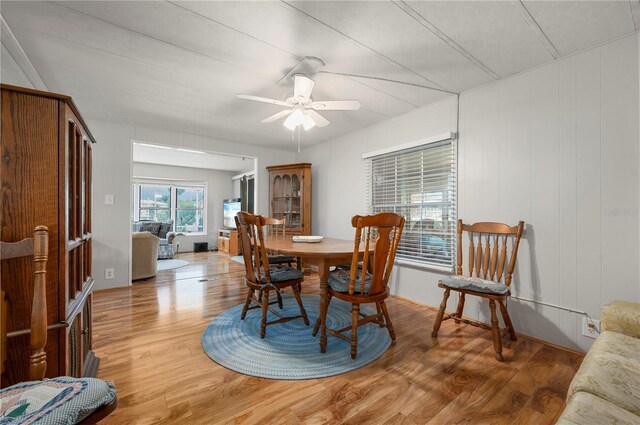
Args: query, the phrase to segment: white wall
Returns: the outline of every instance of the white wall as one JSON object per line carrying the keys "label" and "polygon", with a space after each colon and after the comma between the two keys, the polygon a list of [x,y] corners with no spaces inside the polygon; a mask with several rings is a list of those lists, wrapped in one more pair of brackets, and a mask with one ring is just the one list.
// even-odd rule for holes
{"label": "white wall", "polygon": [[[639,130],[639,38],[634,35],[463,94],[460,98],[459,160],[459,195],[458,216],[468,222],[490,220],[514,224],[521,219],[527,222],[514,280],[513,294],[585,311],[594,318],[600,318],[601,306],[618,298],[640,302],[639,257],[640,153]],[[365,211],[363,153],[450,131],[456,131],[456,100],[451,98],[304,151],[297,160],[313,162],[314,194],[314,233],[350,239],[353,232],[349,224],[350,215]],[[517,331],[571,348],[586,350],[593,340],[580,336],[581,317],[577,314],[512,299],[509,306]],[[436,287],[438,274],[399,266],[392,287],[393,293],[434,306],[438,306],[443,292]],[[488,321],[488,306],[468,300],[465,315]],[[453,295],[449,302],[452,309],[457,299]]]}
{"label": "white wall", "polygon": [[195,168],[168,166],[133,162],[133,176],[142,178],[147,177],[195,181],[207,183],[206,204],[207,226],[207,234],[196,236],[185,235],[177,237],[174,243],[174,249],[179,242],[180,246],[179,252],[193,252],[193,242],[208,242],[210,248],[217,247],[218,230],[223,224],[223,200],[233,197],[233,184],[231,179],[237,173]]}
{"label": "white wall", "polygon": [[[258,211],[268,215],[268,175],[265,166],[295,162],[295,156],[293,152],[271,149],[253,145],[240,144],[189,133],[132,126],[86,118],[89,127],[97,141],[94,152],[94,228],[93,237],[94,241],[93,268],[96,281],[95,289],[102,289],[130,285],[131,220],[130,216],[132,163],[132,140],[238,155],[257,159],[257,169],[256,188],[258,195]],[[115,268],[115,280],[104,280],[104,268]],[[104,194],[115,194],[115,205],[111,206],[104,205]]]}
{"label": "white wall", "polygon": [[[131,126],[92,120],[86,122],[97,142],[93,149],[93,221],[92,238],[93,242],[92,259],[92,271],[96,280],[95,289],[103,289],[129,285],[130,279],[131,239],[130,235],[131,221],[130,215],[131,207],[131,172],[132,140],[135,128]],[[114,280],[105,280],[104,268],[114,268]],[[114,205],[104,205],[105,194],[114,194]]]}

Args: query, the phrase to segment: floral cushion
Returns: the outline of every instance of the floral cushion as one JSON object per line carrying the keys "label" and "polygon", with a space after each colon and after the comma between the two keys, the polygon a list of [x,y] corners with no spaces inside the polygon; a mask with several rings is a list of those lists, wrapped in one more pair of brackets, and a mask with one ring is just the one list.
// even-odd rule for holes
{"label": "floral cushion", "polygon": [[450,288],[461,289],[484,293],[495,294],[505,294],[509,292],[509,287],[501,283],[475,277],[456,275],[452,275],[447,277],[440,279],[440,283]]}
{"label": "floral cushion", "polygon": [[585,392],[579,392],[570,399],[562,415],[556,425],[567,425],[574,424],[578,425],[591,424],[602,424],[635,425],[640,423],[640,417],[633,414],[615,405],[608,401]]}
{"label": "floral cushion", "polygon": [[597,339],[585,357],[569,388],[568,397],[580,392],[587,392],[606,400],[640,417],[640,339],[633,338],[616,332],[604,331]]}
{"label": "floral cushion", "polygon": [[[269,267],[271,279],[271,282],[274,283],[282,282],[290,280],[301,279],[304,277],[303,271],[295,269],[290,267],[275,265]],[[266,277],[262,276],[260,280],[263,284],[267,284]]]}
{"label": "floral cushion", "polygon": [[100,406],[111,403],[116,398],[116,390],[111,382],[92,378],[80,378],[61,377],[40,381],[25,382],[0,390],[0,424],[23,424],[40,423],[50,425],[72,425],[83,419]]}
{"label": "floral cushion", "polygon": [[608,331],[613,331],[637,338],[640,338],[640,304],[626,301],[614,301],[605,308],[602,314],[601,320],[602,322],[602,329]]}
{"label": "floral cushion", "polygon": [[[349,292],[350,274],[350,270],[339,268],[329,274],[328,280],[328,284],[331,288],[333,290],[337,292],[347,293]],[[362,270],[358,268],[354,289],[354,293],[360,294],[362,282],[361,280]],[[365,278],[364,293],[368,293],[372,284],[372,274],[367,273]]]}

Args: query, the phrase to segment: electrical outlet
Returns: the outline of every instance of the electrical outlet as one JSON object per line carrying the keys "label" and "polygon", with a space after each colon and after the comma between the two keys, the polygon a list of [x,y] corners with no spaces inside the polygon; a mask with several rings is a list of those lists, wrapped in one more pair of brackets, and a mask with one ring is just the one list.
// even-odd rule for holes
{"label": "electrical outlet", "polygon": [[596,338],[600,333],[600,321],[598,320],[591,319],[587,317],[582,317],[582,335],[591,338]]}
{"label": "electrical outlet", "polygon": [[115,276],[114,269],[112,268],[108,268],[106,269],[105,270],[105,279],[108,280],[114,279],[114,274]]}

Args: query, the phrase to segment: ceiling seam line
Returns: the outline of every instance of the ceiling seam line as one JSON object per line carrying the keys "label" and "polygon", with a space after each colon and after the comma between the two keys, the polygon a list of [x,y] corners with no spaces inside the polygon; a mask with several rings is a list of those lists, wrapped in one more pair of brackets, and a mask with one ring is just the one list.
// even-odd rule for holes
{"label": "ceiling seam line", "polygon": [[[150,68],[171,74],[174,74],[184,79],[195,79],[191,76],[183,73],[179,71],[175,71],[165,67],[157,65],[141,60],[124,55],[120,53],[107,50],[86,44],[82,43],[78,41],[55,35],[47,33],[37,30],[33,30],[34,33],[42,34],[53,39],[60,40],[72,44],[113,56],[132,62],[143,65]],[[236,65],[228,64],[234,66]]]}
{"label": "ceiling seam line", "polygon": [[[633,23],[634,23],[634,27],[636,31],[640,30],[640,22],[636,22],[636,15],[635,11],[639,11],[638,14],[640,18],[640,1],[636,0],[635,1],[631,0],[628,0],[629,2],[630,11]],[[634,9],[634,5],[635,3],[635,7]]]}
{"label": "ceiling seam line", "polygon": [[429,21],[417,11],[414,9],[403,0],[392,0],[393,3],[420,24],[439,38],[453,49],[490,76],[495,80],[499,80],[501,77],[495,72],[457,43]]}
{"label": "ceiling seam line", "polygon": [[524,4],[521,0],[512,0],[512,4],[513,4],[523,20],[527,23],[529,27],[536,36],[541,43],[547,50],[551,54],[554,59],[558,59],[562,56],[560,54],[549,38],[528,10]]}
{"label": "ceiling seam line", "polygon": [[[239,30],[219,22],[197,12],[167,0],[168,2],[175,6],[183,9],[206,20],[210,21],[230,29],[257,41],[267,45],[290,55],[297,60],[300,61],[304,59],[296,54],[285,49],[283,49],[268,42],[252,36]],[[394,95],[359,81],[352,79],[350,80],[390,97],[410,105],[415,108],[421,107],[405,99],[400,98]],[[238,65],[230,64],[236,66]]]}
{"label": "ceiling seam line", "polygon": [[388,78],[363,75],[348,73],[335,72],[326,70],[322,70],[317,73],[323,73],[328,74],[339,75],[348,77],[375,80],[382,81],[411,86],[424,89],[432,90],[440,92],[447,93],[453,95],[458,95],[459,93],[441,89],[429,86],[422,85],[414,83],[391,79]]}
{"label": "ceiling seam line", "polygon": [[[76,14],[82,15],[127,31],[173,47],[182,50],[189,52],[202,57],[234,67],[242,69],[247,69],[240,65],[224,61],[218,58],[207,55],[152,36],[115,23],[72,8],[58,2],[51,2]],[[203,15],[168,1],[170,3],[206,20],[216,23],[274,48],[290,55],[297,60],[303,60],[298,55],[270,44],[263,40],[258,39],[233,28],[220,23]],[[379,89],[360,81],[350,78],[350,80],[390,97],[407,104],[415,109],[422,106]],[[70,40],[63,38],[59,38],[83,46],[131,60],[149,66],[156,67],[146,62],[138,61],[133,58],[109,51],[97,48]],[[159,70],[165,68],[155,67]]]}
{"label": "ceiling seam line", "polygon": [[284,5],[288,8],[313,20],[340,35],[347,40],[360,46],[365,48],[384,60],[395,65],[416,76],[423,79],[432,84],[444,90],[448,90],[446,88],[425,76],[399,63],[370,47],[360,42],[344,33],[298,8],[290,4],[285,0],[281,0],[281,5]]}
{"label": "ceiling seam line", "polygon": [[87,13],[74,9],[59,2],[51,2],[74,13],[86,16],[96,20],[116,27],[124,30],[158,42],[164,44],[171,46],[178,49],[187,51],[196,55],[210,59],[214,61],[241,68],[239,65],[226,61],[216,57],[210,56],[200,52],[181,46],[165,40],[160,39],[151,35],[143,33],[127,27],[118,24],[102,18],[97,17]]}
{"label": "ceiling seam line", "polygon": [[301,57],[292,52],[272,44],[268,42],[225,24],[218,21],[200,13],[169,0],[166,1],[176,7],[180,8],[192,14],[212,22],[236,32],[252,39],[288,54],[300,61],[304,58]]}

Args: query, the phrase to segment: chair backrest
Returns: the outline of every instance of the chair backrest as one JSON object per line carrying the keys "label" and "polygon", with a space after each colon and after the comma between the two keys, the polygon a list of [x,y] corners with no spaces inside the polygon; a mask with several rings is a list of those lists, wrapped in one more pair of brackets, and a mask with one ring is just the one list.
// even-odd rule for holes
{"label": "chair backrest", "polygon": [[245,212],[238,212],[235,218],[236,226],[239,235],[246,272],[246,278],[249,283],[259,284],[261,277],[265,278],[267,283],[271,283],[271,278],[267,253],[264,244],[264,228],[266,220],[262,215],[255,215]]}
{"label": "chair backrest", "polygon": [[[352,218],[352,226],[356,228],[354,243],[354,253],[352,259],[350,274],[349,294],[353,295],[358,284],[359,293],[365,293],[365,281],[369,267],[369,261],[373,261],[372,268],[372,284],[367,294],[372,295],[381,293],[386,290],[394,262],[398,246],[405,222],[405,218],[398,214],[386,212],[368,216],[361,216],[357,215]],[[365,244],[361,277],[357,283],[357,276],[360,246],[363,239]],[[370,260],[370,253],[373,253],[373,259]]]}
{"label": "chair backrest", "polygon": [[285,233],[286,225],[286,218],[279,219],[267,217],[265,217],[265,226],[267,226],[267,236],[280,236],[284,237],[286,232]]}
{"label": "chair backrest", "polygon": [[[34,294],[32,306],[30,337],[31,352],[29,365],[29,380],[43,380],[46,369],[46,353],[44,349],[47,339],[46,275],[46,265],[48,257],[48,228],[44,226],[35,227],[34,238],[28,238],[16,243],[0,242],[0,259],[5,260],[22,257],[33,256],[34,268]],[[6,300],[4,290],[0,296],[1,305],[0,324],[0,338],[2,347],[0,355],[0,361],[2,365],[2,372],[4,372],[7,355],[7,310],[8,304]]]}
{"label": "chair backrest", "polygon": [[[465,224],[459,219],[457,231],[458,237],[457,268],[457,275],[463,275],[463,233],[467,231],[469,236],[468,263],[469,275],[498,282],[502,280],[504,274],[504,285],[510,286],[515,267],[519,244],[525,224],[524,221],[519,221],[518,225],[512,227],[502,223],[484,222],[475,223],[470,225]],[[507,247],[509,239],[513,239],[510,257],[508,259]],[[477,241],[477,246],[473,244]],[[485,243],[483,247],[483,238]],[[505,265],[507,265],[506,274]]]}

